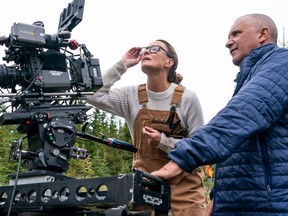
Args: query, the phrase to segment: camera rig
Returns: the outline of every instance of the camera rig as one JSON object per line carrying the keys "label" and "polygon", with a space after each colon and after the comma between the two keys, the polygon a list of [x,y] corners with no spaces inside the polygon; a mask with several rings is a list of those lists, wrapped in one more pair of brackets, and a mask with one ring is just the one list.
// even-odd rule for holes
{"label": "camera rig", "polygon": [[[58,33],[51,35],[45,33],[44,25],[40,20],[32,24],[18,23],[13,24],[9,36],[0,37],[0,45],[6,46],[4,61],[14,64],[8,66],[4,64],[0,65],[0,86],[1,90],[0,101],[3,110],[0,119],[0,125],[18,125],[17,129],[20,134],[25,134],[24,138],[28,141],[28,149],[22,150],[22,138],[11,143],[9,161],[18,159],[18,171],[14,174],[10,174],[10,185],[0,187],[0,216],[7,212],[13,215],[35,215],[40,214],[50,215],[93,215],[132,215],[130,205],[147,205],[154,208],[156,215],[167,215],[170,207],[170,188],[167,182],[149,174],[135,169],[132,174],[90,179],[72,179],[61,174],[68,170],[68,158],[86,159],[88,155],[87,151],[74,146],[77,137],[88,139],[108,146],[134,152],[138,150],[130,144],[120,140],[99,138],[85,132],[87,125],[87,112],[91,107],[82,102],[87,96],[92,94],[103,86],[99,60],[94,57],[84,44],[80,44],[75,40],[70,40],[72,30],[82,21],[84,8],[84,0],[74,0],[63,11],[60,15]],[[25,159],[28,169],[28,173],[19,173],[19,166],[21,159]],[[76,124],[83,124],[82,131],[77,131]],[[150,212],[145,212],[138,215],[150,215]],[[75,54],[76,50],[80,51]]]}
{"label": "camera rig", "polygon": [[[94,58],[84,44],[79,44],[74,40],[70,40],[72,29],[82,21],[84,8],[84,0],[74,0],[63,11],[60,15],[58,30],[57,34],[45,34],[44,24],[39,20],[31,25],[22,23],[14,23],[11,28],[11,32],[8,37],[4,36],[0,38],[0,44],[8,47],[3,58],[7,63],[14,62],[12,66],[0,65],[0,87],[7,90],[1,94],[3,106],[6,106],[4,111],[0,118],[0,124],[4,125],[13,124],[18,124],[18,133],[27,134],[28,146],[28,150],[21,152],[24,159],[28,160],[28,170],[45,170],[60,173],[68,170],[68,161],[69,157],[87,158],[87,152],[73,147],[78,134],[76,124],[84,123],[87,119],[86,112],[91,108],[80,102],[88,95],[92,94],[103,86],[100,67],[98,59]],[[19,156],[19,142],[14,142],[11,148],[10,160],[15,159]],[[79,54],[74,53],[78,48]]]}

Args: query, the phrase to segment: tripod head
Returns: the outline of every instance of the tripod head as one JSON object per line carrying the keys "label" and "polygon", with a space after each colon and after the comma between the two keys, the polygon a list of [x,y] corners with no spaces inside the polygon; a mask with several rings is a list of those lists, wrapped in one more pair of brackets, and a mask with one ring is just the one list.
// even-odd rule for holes
{"label": "tripod head", "polygon": [[9,160],[11,161],[17,159],[21,153],[23,159],[27,160],[28,170],[45,170],[60,173],[67,171],[68,167],[68,158],[79,158],[84,159],[88,157],[88,152],[84,149],[78,149],[73,146],[76,140],[77,132],[76,124],[83,123],[87,118],[86,111],[90,108],[84,105],[62,106],[46,106],[42,105],[36,109],[29,110],[21,109],[16,110],[14,113],[4,113],[1,117],[2,124],[15,123],[13,122],[18,121],[18,132],[27,134],[28,146],[28,150],[22,151],[21,144],[19,140],[13,143],[12,142]]}

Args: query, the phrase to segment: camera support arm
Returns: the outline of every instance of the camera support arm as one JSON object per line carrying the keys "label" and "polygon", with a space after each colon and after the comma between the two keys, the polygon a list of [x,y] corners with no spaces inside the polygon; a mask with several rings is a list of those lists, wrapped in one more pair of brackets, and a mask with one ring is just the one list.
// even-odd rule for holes
{"label": "camera support arm", "polygon": [[78,132],[77,135],[79,137],[89,139],[95,141],[99,143],[104,144],[110,147],[116,148],[128,151],[136,153],[137,152],[137,148],[136,148],[132,145],[130,143],[114,139],[110,138],[104,139],[105,138],[100,138],[90,134],[86,133],[85,130],[88,124],[87,122],[83,125],[82,132]]}

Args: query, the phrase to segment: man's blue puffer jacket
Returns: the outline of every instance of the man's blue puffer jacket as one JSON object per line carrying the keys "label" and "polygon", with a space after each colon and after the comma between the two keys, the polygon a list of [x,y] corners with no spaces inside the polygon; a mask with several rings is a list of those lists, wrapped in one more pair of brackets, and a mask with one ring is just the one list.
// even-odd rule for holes
{"label": "man's blue puffer jacket", "polygon": [[178,142],[175,149],[168,156],[186,171],[190,172],[197,167],[206,164],[217,164],[213,199],[214,203],[214,216],[233,215],[274,215],[288,215],[288,89],[288,49],[279,47],[274,44],[268,44],[253,50],[240,66],[240,71],[236,80],[237,84],[233,97],[225,107],[205,126],[194,133],[193,137],[184,139]]}

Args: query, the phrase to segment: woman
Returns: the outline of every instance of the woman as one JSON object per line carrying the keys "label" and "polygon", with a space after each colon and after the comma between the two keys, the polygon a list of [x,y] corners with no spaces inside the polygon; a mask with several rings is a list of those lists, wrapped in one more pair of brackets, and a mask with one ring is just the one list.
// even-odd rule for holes
{"label": "woman", "polygon": [[[178,57],[173,47],[166,40],[155,40],[146,47],[134,47],[130,49],[124,55],[121,60],[103,75],[103,87],[96,92],[93,96],[88,97],[87,102],[103,110],[124,118],[127,122],[133,141],[133,145],[138,149],[137,153],[133,154],[133,167],[146,172],[151,172],[161,168],[170,160],[167,157],[168,152],[173,149],[177,140],[191,135],[197,128],[201,127],[204,123],[201,105],[196,94],[190,90],[180,85],[182,78],[176,71],[178,63]],[[203,183],[204,175],[202,168],[198,168],[192,173],[185,173],[183,179],[177,186],[173,187],[171,194],[171,210],[174,216],[202,216],[205,212],[205,200]],[[147,76],[147,83],[140,85],[129,86],[118,88],[112,88],[113,84],[120,79],[127,69],[134,66],[140,62],[141,60],[141,69]]]}

